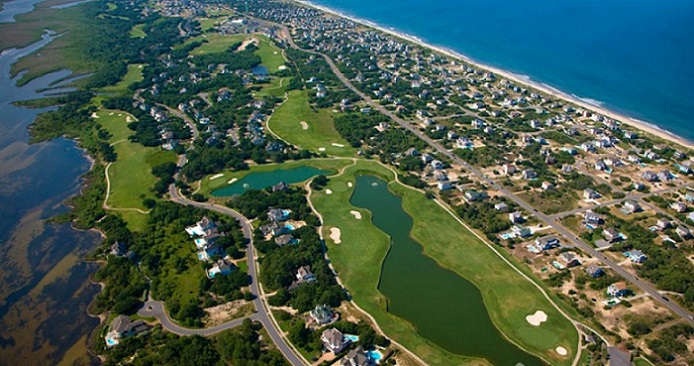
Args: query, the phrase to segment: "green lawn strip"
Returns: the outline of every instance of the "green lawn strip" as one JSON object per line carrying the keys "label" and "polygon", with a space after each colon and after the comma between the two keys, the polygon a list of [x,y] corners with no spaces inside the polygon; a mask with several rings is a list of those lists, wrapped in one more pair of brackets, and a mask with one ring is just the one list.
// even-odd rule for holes
{"label": "green lawn strip", "polygon": [[259,172],[266,172],[281,169],[290,169],[303,166],[311,166],[321,169],[330,170],[336,172],[341,168],[353,163],[348,159],[312,159],[310,160],[289,161],[279,164],[265,164],[252,166],[249,170],[239,171],[226,171],[219,173],[221,176],[217,174],[210,175],[204,178],[201,182],[201,188],[199,192],[204,195],[208,195],[213,191],[219,188],[229,185],[229,181],[235,178],[239,180],[249,174]]}
{"label": "green lawn strip", "polygon": [[142,72],[143,70],[143,65],[139,64],[132,64],[128,66],[128,70],[126,74],[121,81],[114,85],[108,86],[101,89],[102,91],[107,92],[126,92],[128,87],[133,83],[141,81],[143,78]]}
{"label": "green lawn strip", "polygon": [[221,21],[219,19],[211,18],[201,18],[197,20],[200,24],[202,32],[206,32],[212,29],[216,25]]}
{"label": "green lawn strip", "polygon": [[272,77],[269,83],[261,84],[263,88],[254,94],[256,96],[267,96],[280,97],[284,95],[286,91],[286,88],[290,81],[292,77]]}
{"label": "green lawn strip", "polygon": [[[578,336],[570,322],[558,313],[532,284],[518,275],[483,243],[466,230],[452,217],[433,201],[426,199],[423,194],[392,182],[390,188],[402,197],[405,210],[414,218],[413,237],[425,246],[424,252],[443,266],[452,270],[474,283],[481,289],[485,303],[495,324],[505,335],[531,352],[541,355],[555,364],[570,364],[576,351]],[[357,303],[376,318],[383,329],[392,337],[428,361],[435,364],[456,362],[450,360],[453,355],[419,337],[405,321],[388,314],[385,310],[386,299],[378,292],[377,287],[381,265],[389,243],[387,237],[370,223],[370,214],[361,209],[364,219],[356,221],[349,211],[355,208],[348,204],[352,190],[346,183],[355,181],[355,176],[359,171],[368,170],[387,177],[393,175],[380,165],[360,161],[356,167],[349,167],[342,176],[332,178],[328,186],[334,193],[327,195],[323,192],[314,192],[311,198],[317,210],[323,215],[324,225],[323,234],[328,237],[330,227],[340,227],[342,244],[336,245],[328,239],[328,254],[338,273]],[[539,327],[532,327],[524,318],[537,310],[544,310],[549,319]],[[559,358],[554,349],[558,344],[569,350],[569,356],[563,359]]]}
{"label": "green lawn strip", "polygon": [[150,215],[136,211],[117,211],[117,214],[127,223],[128,229],[134,232],[141,232],[147,229],[147,222]]}
{"label": "green lawn strip", "polygon": [[[345,140],[339,134],[334,127],[333,116],[329,110],[323,109],[315,111],[311,108],[306,91],[293,91],[288,94],[288,99],[275,110],[268,122],[269,129],[283,139],[296,146],[318,153],[324,152],[329,155],[342,156],[355,156],[356,150]],[[308,127],[305,131],[301,122],[306,122]],[[332,144],[342,145],[336,147]]]}
{"label": "green lawn strip", "polygon": [[144,24],[140,24],[133,26],[133,27],[130,32],[130,37],[133,38],[144,38],[148,35],[144,32],[143,27],[144,29]]}
{"label": "green lawn strip", "polygon": [[271,40],[264,36],[258,35],[253,36],[259,40],[258,45],[258,50],[254,53],[262,58],[262,65],[267,68],[268,72],[272,73],[278,70],[280,66],[284,65],[286,61],[284,57],[281,49],[274,44]]}
{"label": "green lawn strip", "polygon": [[[103,109],[96,113],[98,117],[97,122],[102,125],[103,128],[110,132],[112,136],[109,139],[109,143],[113,143],[127,138],[134,132],[127,128],[128,123],[127,121],[128,113],[121,111]],[[134,121],[133,117],[130,118]]]}
{"label": "green lawn strip", "polygon": [[197,41],[202,41],[206,40],[208,41],[190,52],[191,55],[200,55],[204,54],[225,52],[229,47],[238,42],[242,42],[246,39],[252,37],[248,34],[226,35],[222,35],[214,33],[209,33],[196,37],[192,38],[186,41],[187,44]]}

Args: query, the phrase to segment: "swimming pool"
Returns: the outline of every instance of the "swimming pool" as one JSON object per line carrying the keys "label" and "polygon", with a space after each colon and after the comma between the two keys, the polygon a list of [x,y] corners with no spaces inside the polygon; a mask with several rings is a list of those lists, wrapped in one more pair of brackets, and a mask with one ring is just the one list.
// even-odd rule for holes
{"label": "swimming pool", "polygon": [[289,224],[285,224],[285,228],[288,230],[292,231],[296,228],[293,225]]}
{"label": "swimming pool", "polygon": [[376,350],[372,351],[368,351],[367,354],[368,358],[376,362],[377,363],[381,361],[383,357],[383,355],[380,351]]}
{"label": "swimming pool", "polygon": [[106,339],[106,344],[109,346],[113,346],[118,344],[119,342],[116,340],[109,337],[107,338]]}
{"label": "swimming pool", "polygon": [[500,234],[500,237],[505,240],[507,240],[513,237],[514,236],[510,233],[504,233]]}
{"label": "swimming pool", "polygon": [[352,342],[355,342],[359,341],[359,336],[356,335],[346,334],[345,333],[344,337]]}

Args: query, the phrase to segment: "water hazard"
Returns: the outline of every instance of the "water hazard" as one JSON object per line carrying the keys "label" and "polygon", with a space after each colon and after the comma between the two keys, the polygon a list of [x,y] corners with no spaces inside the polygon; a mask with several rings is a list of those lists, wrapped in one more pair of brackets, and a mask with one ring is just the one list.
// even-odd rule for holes
{"label": "water hazard", "polygon": [[411,238],[410,233],[413,227],[413,219],[402,209],[402,200],[388,189],[386,182],[376,177],[367,175],[357,177],[355,190],[350,200],[351,205],[371,210],[374,225],[391,237],[391,248],[384,262],[378,289],[388,298],[388,312],[411,322],[422,336],[452,353],[485,358],[495,365],[506,365],[511,366],[521,363],[527,366],[544,364],[541,360],[523,351],[505,339],[491,321],[479,290],[471,283],[453,272],[440,267],[434,260],[424,255],[421,244]]}
{"label": "water hazard", "polygon": [[303,166],[290,169],[279,169],[267,172],[259,172],[251,173],[223,188],[218,189],[212,192],[212,195],[218,197],[230,196],[240,194],[249,189],[263,189],[282,182],[288,184],[292,184],[305,181],[314,176],[327,173],[328,171],[309,166]]}

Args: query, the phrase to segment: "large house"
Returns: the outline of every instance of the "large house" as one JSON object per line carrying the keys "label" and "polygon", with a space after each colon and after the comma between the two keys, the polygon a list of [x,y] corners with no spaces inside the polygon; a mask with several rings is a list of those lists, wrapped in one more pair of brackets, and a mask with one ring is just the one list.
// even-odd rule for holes
{"label": "large house", "polygon": [[216,228],[216,223],[212,220],[205,216],[193,226],[185,228],[185,231],[191,236],[205,236],[213,231],[211,230]]}
{"label": "large house", "polygon": [[520,211],[516,211],[512,213],[509,213],[509,219],[511,223],[516,223],[523,222],[524,220],[524,219],[521,212]]}
{"label": "large house", "polygon": [[146,331],[150,329],[149,325],[145,324],[142,320],[133,321],[128,317],[124,315],[119,315],[111,322],[110,329],[105,338],[106,344],[109,347],[117,345],[120,339],[132,336]]}
{"label": "large house", "polygon": [[218,274],[223,275],[227,275],[232,273],[235,268],[233,264],[228,262],[224,259],[219,259],[207,272],[209,277],[214,278]]}
{"label": "large house", "polygon": [[613,297],[621,297],[626,296],[629,292],[629,291],[625,282],[618,282],[610,285],[607,290],[607,294],[608,294]]}
{"label": "large house", "polygon": [[600,198],[600,194],[594,190],[590,188],[586,188],[583,192],[583,195],[584,199],[589,200],[596,199]]}
{"label": "large house", "polygon": [[319,305],[315,307],[315,309],[310,311],[310,316],[316,323],[320,325],[329,323],[335,320],[337,316],[328,305],[322,304],[324,305]]}
{"label": "large house", "polygon": [[627,199],[624,203],[623,208],[629,213],[633,213],[641,211],[641,207],[637,201],[631,199]]}
{"label": "large house", "polygon": [[321,340],[325,348],[326,349],[334,354],[338,354],[348,346],[351,341],[345,337],[342,332],[341,332],[335,328],[331,328],[323,331],[321,336]]}
{"label": "large house", "polygon": [[599,277],[603,275],[604,275],[604,270],[599,266],[595,264],[591,264],[585,268],[585,273],[589,276],[595,278]]}
{"label": "large house", "polygon": [[584,224],[595,226],[599,225],[601,220],[600,215],[596,213],[591,211],[587,211],[584,216]]}
{"label": "large house", "polygon": [[535,241],[536,245],[542,250],[544,251],[559,247],[560,243],[559,239],[555,236],[546,236],[538,238]]}
{"label": "large house", "polygon": [[365,366],[370,365],[370,360],[368,356],[364,350],[361,346],[359,346],[348,353],[342,360],[340,364],[342,366]]}
{"label": "large house", "polygon": [[622,239],[621,235],[618,231],[613,228],[605,228],[602,233],[604,237],[608,242],[612,243],[618,241]]}
{"label": "large house", "polygon": [[632,262],[637,263],[641,263],[647,259],[646,255],[640,250],[634,249],[629,252],[629,258]]}
{"label": "large house", "polygon": [[308,266],[302,266],[298,269],[296,274],[296,278],[298,282],[314,282],[316,279],[315,275],[312,272],[310,266],[306,265]]}

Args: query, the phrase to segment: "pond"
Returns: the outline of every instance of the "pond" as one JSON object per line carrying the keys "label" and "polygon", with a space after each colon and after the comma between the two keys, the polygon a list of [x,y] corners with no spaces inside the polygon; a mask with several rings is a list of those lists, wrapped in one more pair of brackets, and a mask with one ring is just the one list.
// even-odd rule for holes
{"label": "pond", "polygon": [[479,290],[470,282],[453,272],[440,267],[434,260],[424,255],[422,245],[410,237],[414,220],[403,210],[401,198],[392,193],[384,180],[370,175],[357,177],[355,190],[350,200],[351,205],[371,210],[373,224],[391,237],[391,247],[384,262],[378,289],[388,298],[388,311],[414,325],[420,335],[452,353],[468,356],[485,358],[495,365],[543,365],[543,361],[525,352],[507,340],[492,323]]}
{"label": "pond", "polygon": [[302,166],[289,169],[281,169],[265,172],[257,172],[251,173],[240,179],[222,188],[212,191],[212,196],[218,197],[231,196],[241,194],[249,189],[263,189],[272,186],[281,182],[288,184],[292,184],[305,181],[317,175],[331,173],[328,171],[309,166]]}

